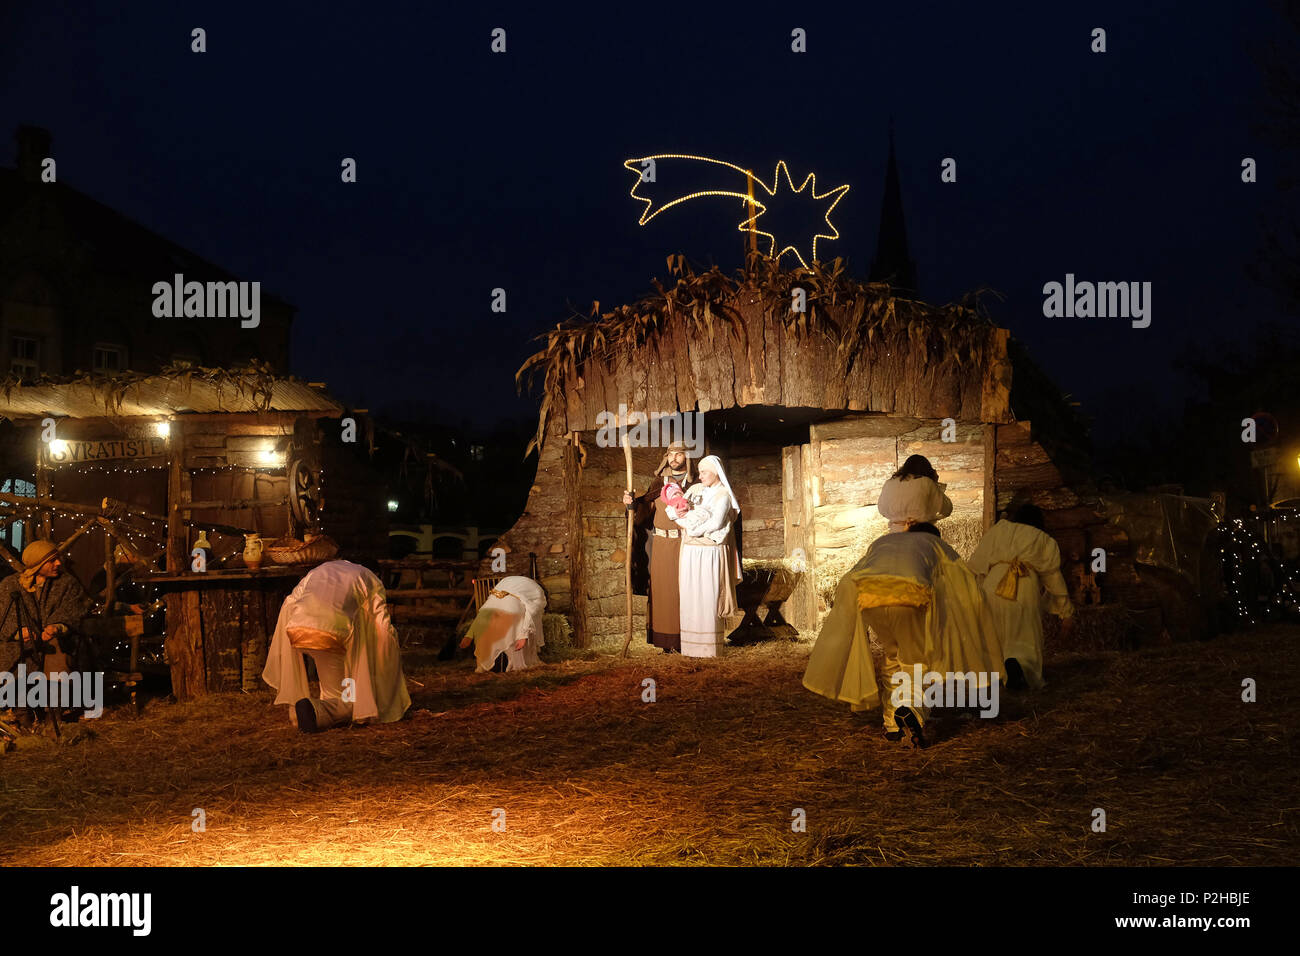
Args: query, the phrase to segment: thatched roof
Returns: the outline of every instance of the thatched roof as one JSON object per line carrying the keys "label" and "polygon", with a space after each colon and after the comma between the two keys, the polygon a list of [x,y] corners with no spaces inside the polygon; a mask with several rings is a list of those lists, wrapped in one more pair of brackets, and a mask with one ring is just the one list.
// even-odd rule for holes
{"label": "thatched roof", "polygon": [[[590,316],[562,323],[545,335],[545,346],[525,362],[516,377],[520,386],[543,378],[538,431],[531,448],[540,445],[549,427],[571,433],[598,427],[597,414],[624,406],[652,413],[714,409],[755,404],[854,410],[989,422],[1009,421],[1010,366],[1006,354],[1007,335],[981,309],[977,295],[940,307],[896,296],[886,283],[863,283],[846,275],[842,260],[787,271],[765,256],[754,254],[732,277],[715,267],[697,275],[679,255],[667,259],[674,285],[654,281],[655,292],[637,302],[604,312],[594,302]],[[806,312],[791,309],[796,288],[806,292]]]}
{"label": "thatched roof", "polygon": [[108,376],[43,377],[31,383],[9,377],[0,382],[0,419],[128,417],[137,416],[167,416],[184,413],[295,411],[341,414],[345,407],[319,387],[290,378],[276,378],[267,366],[256,362],[239,369],[170,366],[157,373],[146,374],[127,371]]}

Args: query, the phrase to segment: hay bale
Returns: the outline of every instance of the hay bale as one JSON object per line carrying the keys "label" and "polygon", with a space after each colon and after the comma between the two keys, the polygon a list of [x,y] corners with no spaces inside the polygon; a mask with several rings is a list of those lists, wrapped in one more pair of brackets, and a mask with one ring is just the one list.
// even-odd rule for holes
{"label": "hay bale", "polygon": [[546,647],[573,647],[573,629],[566,615],[554,613],[545,613],[542,620],[544,641]]}
{"label": "hay bale", "polygon": [[1131,649],[1136,645],[1137,623],[1131,610],[1121,605],[1093,605],[1076,608],[1072,629],[1068,636],[1062,636],[1062,620],[1052,615],[1044,615],[1044,653],[1049,656],[1065,653],[1106,651]]}
{"label": "hay bale", "polygon": [[964,561],[969,561],[984,533],[982,515],[962,514],[943,519],[936,524],[944,541],[955,550]]}

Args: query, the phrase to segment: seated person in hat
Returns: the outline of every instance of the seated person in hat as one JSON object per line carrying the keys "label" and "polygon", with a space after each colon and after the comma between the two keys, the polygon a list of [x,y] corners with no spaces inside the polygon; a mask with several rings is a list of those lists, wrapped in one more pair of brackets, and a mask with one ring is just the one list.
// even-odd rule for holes
{"label": "seated person in hat", "polygon": [[[401,664],[397,633],[391,622],[384,588],[378,577],[360,565],[338,559],[321,564],[306,574],[282,604],[262,680],[279,691],[274,703],[291,705],[290,721],[306,734],[351,721],[395,722],[401,719],[411,702]],[[319,677],[320,699],[310,697],[304,655],[312,657]]]}
{"label": "seated person in hat", "polygon": [[[62,557],[53,543],[42,538],[28,544],[21,554],[25,570],[0,581],[0,641],[13,641],[20,645],[20,654],[32,666],[66,664],[59,670],[72,670],[85,663],[89,646],[83,647],[78,631],[81,620],[90,612],[92,603],[84,588],[74,575],[65,572]],[[47,656],[55,657],[48,662],[43,659]]]}
{"label": "seated person in hat", "polygon": [[90,643],[81,639],[78,626],[91,609],[92,602],[77,578],[64,570],[62,557],[53,542],[37,538],[22,551],[24,570],[0,581],[0,668],[11,671],[21,662],[30,670],[54,674],[88,669],[92,665]]}

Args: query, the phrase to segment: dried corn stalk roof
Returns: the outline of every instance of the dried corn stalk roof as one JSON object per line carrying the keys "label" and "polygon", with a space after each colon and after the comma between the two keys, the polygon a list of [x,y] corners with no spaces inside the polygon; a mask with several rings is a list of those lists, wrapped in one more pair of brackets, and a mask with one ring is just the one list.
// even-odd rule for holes
{"label": "dried corn stalk roof", "polygon": [[[755,254],[732,276],[715,267],[697,275],[680,255],[667,258],[674,285],[654,281],[654,294],[605,312],[594,302],[590,315],[559,324],[544,336],[545,346],[527,360],[516,375],[521,389],[542,379],[537,446],[555,419],[566,432],[598,427],[595,416],[620,405],[672,412],[753,404],[854,409],[994,421],[1009,420],[1006,396],[1010,386],[1010,367],[1006,359],[1006,336],[980,307],[978,293],[940,307],[896,296],[885,283],[863,283],[845,274],[842,260],[787,271],[771,259]],[[799,288],[806,294],[806,310],[793,310]]]}

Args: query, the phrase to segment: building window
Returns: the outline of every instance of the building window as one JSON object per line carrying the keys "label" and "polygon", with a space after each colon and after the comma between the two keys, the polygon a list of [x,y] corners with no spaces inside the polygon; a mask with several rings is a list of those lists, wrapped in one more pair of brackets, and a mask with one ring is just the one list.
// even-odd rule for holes
{"label": "building window", "polygon": [[10,373],[22,379],[31,379],[37,377],[40,371],[40,357],[39,340],[33,337],[14,334],[11,338],[11,345],[10,352],[11,362]]}
{"label": "building window", "polygon": [[[0,540],[13,551],[20,552],[25,545],[24,522],[19,519],[6,524],[0,531]],[[34,483],[23,479],[15,478],[6,478],[0,486],[0,490],[6,493],[30,497],[35,497],[36,490]],[[12,505],[0,504],[0,516],[4,515]]]}
{"label": "building window", "polygon": [[96,343],[93,350],[92,371],[97,374],[112,374],[124,370],[126,366],[126,350],[124,346],[108,343]]}

